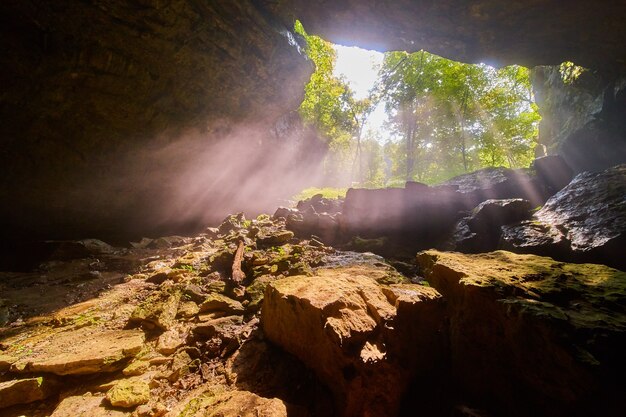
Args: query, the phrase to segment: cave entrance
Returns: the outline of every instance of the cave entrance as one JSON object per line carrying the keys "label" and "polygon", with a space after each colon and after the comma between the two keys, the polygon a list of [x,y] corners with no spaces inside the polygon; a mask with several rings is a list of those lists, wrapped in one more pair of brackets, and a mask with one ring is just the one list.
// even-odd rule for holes
{"label": "cave entrance", "polygon": [[314,188],[306,190],[297,197],[304,198],[318,192],[330,196],[340,195],[349,187],[377,188],[403,186],[407,180],[435,184],[461,174],[487,167],[527,168],[535,156],[540,117],[531,86],[529,68],[515,65],[497,69],[487,64],[467,64],[454,61],[423,51],[409,53],[401,51],[379,52],[332,44],[316,36],[307,34],[298,21],[295,30],[305,39],[307,55],[315,65],[315,71],[306,87],[305,96],[299,110],[304,121],[315,127],[329,148],[324,161],[323,174]]}

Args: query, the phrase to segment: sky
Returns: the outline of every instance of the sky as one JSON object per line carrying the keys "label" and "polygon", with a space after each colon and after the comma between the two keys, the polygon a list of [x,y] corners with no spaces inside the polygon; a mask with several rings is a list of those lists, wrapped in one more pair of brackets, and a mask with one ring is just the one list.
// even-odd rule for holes
{"label": "sky", "polygon": [[[382,64],[383,58],[383,53],[354,47],[349,47],[338,45],[333,45],[337,53],[337,59],[334,72],[335,76],[344,76],[355,93],[356,99],[361,99],[367,97],[369,89],[373,86],[376,80],[378,72],[378,67]],[[380,103],[372,113],[365,124],[364,133],[369,129],[377,130],[382,133],[384,142],[388,133],[383,126],[386,116],[383,103]]]}

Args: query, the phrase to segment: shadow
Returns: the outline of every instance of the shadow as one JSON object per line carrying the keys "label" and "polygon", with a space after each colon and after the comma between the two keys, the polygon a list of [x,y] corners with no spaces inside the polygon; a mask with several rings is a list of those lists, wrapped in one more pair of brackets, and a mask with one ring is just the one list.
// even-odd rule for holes
{"label": "shadow", "polygon": [[307,368],[295,357],[264,340],[261,330],[256,330],[254,335],[242,345],[232,364],[232,370],[237,376],[236,384],[237,388],[249,391],[266,398],[279,398],[287,404],[289,417],[335,417],[334,406],[331,393],[318,379],[311,370]]}

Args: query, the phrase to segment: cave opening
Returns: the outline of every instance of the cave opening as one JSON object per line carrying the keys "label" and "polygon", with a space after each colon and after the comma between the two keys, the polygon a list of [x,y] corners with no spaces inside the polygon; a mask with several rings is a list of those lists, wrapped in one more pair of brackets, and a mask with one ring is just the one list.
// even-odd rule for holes
{"label": "cave opening", "polygon": [[[305,97],[298,110],[304,122],[315,127],[327,145],[321,176],[314,185],[295,197],[300,198],[320,193],[330,196],[344,195],[348,187],[368,188],[403,187],[407,181],[435,185],[462,174],[488,167],[528,168],[535,156],[544,154],[543,147],[537,143],[541,115],[531,87],[531,71],[525,67],[514,65],[497,69],[486,64],[466,64],[446,59],[423,50],[411,53],[399,51],[380,52],[333,44],[317,36],[307,34],[300,22],[296,21],[295,31],[304,38],[307,55],[316,68],[305,89]],[[582,69],[572,64],[567,67],[569,77],[576,77]]]}

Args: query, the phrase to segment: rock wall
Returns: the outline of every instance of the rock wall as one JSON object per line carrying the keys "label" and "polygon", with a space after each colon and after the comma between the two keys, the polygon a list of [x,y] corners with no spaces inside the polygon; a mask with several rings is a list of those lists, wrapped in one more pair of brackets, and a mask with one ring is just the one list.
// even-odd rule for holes
{"label": "rock wall", "polygon": [[319,3],[306,0],[289,0],[278,2],[265,1],[270,9],[287,21],[299,18],[310,33],[318,33],[335,43],[355,45],[371,49],[416,51],[423,49],[456,60],[468,62],[488,62],[500,65],[521,64],[530,67],[538,65],[555,65],[567,60],[592,68],[623,66],[622,57],[626,56],[626,29],[622,23],[626,14],[626,5],[622,2],[603,3],[590,8],[590,2],[583,0],[568,1],[566,5],[559,0],[535,0],[531,2],[520,0],[436,0],[402,0],[390,2],[371,0],[347,0]]}
{"label": "rock wall", "polygon": [[[3,232],[51,237],[156,233],[160,227],[181,232],[181,223],[206,220],[206,212],[213,209],[217,220],[228,212],[215,201],[238,200],[218,191],[239,189],[251,170],[261,176],[265,166],[261,157],[275,158],[266,164],[284,167],[281,150],[287,146],[285,160],[300,143],[281,131],[286,122],[283,115],[297,109],[313,67],[303,55],[292,34],[251,1],[134,0],[125,2],[102,0],[82,2],[10,1],[0,4],[1,85],[0,106],[0,215]],[[248,200],[262,200],[262,196],[247,192]],[[244,164],[233,156],[246,151]],[[233,147],[209,148],[225,141]],[[200,166],[205,172],[191,172]],[[194,178],[201,184],[190,184]]]}
{"label": "rock wall", "polygon": [[604,73],[591,70],[584,70],[577,79],[565,80],[557,66],[541,66],[533,69],[532,74],[533,89],[542,119],[539,128],[539,142],[549,154],[561,154],[576,173],[584,171],[599,171],[626,162],[626,80],[626,74]]}

